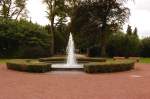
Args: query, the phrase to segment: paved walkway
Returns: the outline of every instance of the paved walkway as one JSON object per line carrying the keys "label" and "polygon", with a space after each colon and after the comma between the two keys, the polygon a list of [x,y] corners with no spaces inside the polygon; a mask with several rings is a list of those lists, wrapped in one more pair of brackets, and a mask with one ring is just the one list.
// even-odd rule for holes
{"label": "paved walkway", "polygon": [[56,72],[41,74],[36,74],[30,73],[20,72],[9,70],[7,70],[5,65],[1,65],[0,68],[0,99],[150,99],[150,64],[136,64],[136,69],[131,71],[114,73],[96,74],[88,74],[81,72]]}

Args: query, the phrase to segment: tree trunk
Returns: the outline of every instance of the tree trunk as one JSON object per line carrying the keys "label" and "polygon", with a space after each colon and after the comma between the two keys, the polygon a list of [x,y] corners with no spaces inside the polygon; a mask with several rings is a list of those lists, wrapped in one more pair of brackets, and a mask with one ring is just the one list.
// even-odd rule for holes
{"label": "tree trunk", "polygon": [[101,43],[100,41],[101,51],[101,55],[102,57],[106,57],[106,36],[107,38],[106,29],[106,18],[103,24],[101,32],[101,38],[100,39]]}
{"label": "tree trunk", "polygon": [[102,57],[106,57],[106,46],[107,45],[103,44],[101,46],[101,55]]}
{"label": "tree trunk", "polygon": [[100,42],[101,46],[101,55],[102,57],[106,57],[106,35],[105,37],[106,33],[105,35],[103,31],[103,34],[101,36],[101,44]]}
{"label": "tree trunk", "polygon": [[54,33],[55,35],[54,30],[54,18],[52,18],[51,23],[50,29],[51,33],[51,37],[52,35],[51,40],[51,55],[54,55],[55,51],[54,53],[54,42],[55,44],[54,39]]}

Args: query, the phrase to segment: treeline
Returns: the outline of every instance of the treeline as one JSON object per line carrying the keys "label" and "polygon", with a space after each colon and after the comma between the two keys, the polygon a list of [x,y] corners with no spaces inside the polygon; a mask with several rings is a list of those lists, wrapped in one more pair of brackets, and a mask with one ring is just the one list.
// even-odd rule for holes
{"label": "treeline", "polygon": [[[0,57],[3,58],[31,58],[44,57],[51,56],[51,44],[52,44],[51,40],[52,36],[49,32],[49,26],[41,26],[37,24],[34,24],[25,20],[15,21],[17,20],[6,20],[2,18],[0,18]],[[135,56],[150,57],[150,37],[145,38],[140,40],[137,34],[137,28],[135,28],[133,32],[131,28],[129,25],[126,33],[121,32],[117,32],[113,33],[109,37],[107,41],[106,51],[108,57],[119,56],[123,56],[127,57],[131,56]],[[76,49],[78,49],[78,52],[83,54],[87,54],[94,57],[101,56],[100,49],[101,51],[101,49],[98,42],[96,43],[99,39],[98,37],[94,39],[89,39],[96,36],[97,35],[93,34],[89,37],[88,35],[84,35],[74,34],[75,39]],[[65,25],[55,28],[57,31],[55,35],[55,54],[65,54],[67,43],[69,31],[67,26],[64,24]],[[94,43],[92,44],[92,42],[95,42],[95,45]],[[91,42],[91,45],[90,43],[89,43],[87,42]],[[65,31],[63,32],[60,31]]]}
{"label": "treeline", "polygon": [[[128,25],[127,32],[125,33],[120,31],[112,34],[108,39],[106,50],[108,58],[109,57],[119,56],[126,57],[150,57],[150,37],[142,38],[144,39],[139,39],[138,34],[137,36],[138,32],[136,27],[132,32],[131,26]],[[95,46],[88,48],[88,55],[93,57],[97,57],[101,56],[100,54],[100,50],[101,50],[100,46],[95,45]]]}
{"label": "treeline", "polygon": [[[1,0],[0,3],[0,57],[9,58],[15,57],[18,58],[31,58],[44,57],[51,56],[57,54],[65,54],[68,38],[69,32],[73,33],[76,48],[79,53],[84,53],[84,54],[88,53],[89,56],[99,56],[103,57],[124,56],[126,57],[131,56],[135,56],[150,57],[150,37],[145,38],[141,40],[137,34],[137,28],[133,29],[129,25],[126,33],[120,32],[122,27],[129,17],[130,11],[124,4],[129,0],[122,0],[118,1],[114,0],[42,0],[47,8],[47,14],[50,24],[46,26],[41,26],[25,20],[27,17],[26,0]],[[71,22],[68,22],[68,18],[69,18]]]}

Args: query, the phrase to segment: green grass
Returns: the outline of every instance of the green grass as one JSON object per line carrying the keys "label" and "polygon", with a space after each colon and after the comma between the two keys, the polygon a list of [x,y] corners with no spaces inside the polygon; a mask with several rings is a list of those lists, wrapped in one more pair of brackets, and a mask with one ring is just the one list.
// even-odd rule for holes
{"label": "green grass", "polygon": [[0,59],[0,64],[4,64],[9,61],[13,59]]}
{"label": "green grass", "polygon": [[140,58],[140,63],[150,63],[150,58]]}
{"label": "green grass", "polygon": [[[150,65],[150,58],[142,58],[141,56],[139,63],[149,63]],[[111,58],[109,58],[106,60],[113,61],[113,59]]]}

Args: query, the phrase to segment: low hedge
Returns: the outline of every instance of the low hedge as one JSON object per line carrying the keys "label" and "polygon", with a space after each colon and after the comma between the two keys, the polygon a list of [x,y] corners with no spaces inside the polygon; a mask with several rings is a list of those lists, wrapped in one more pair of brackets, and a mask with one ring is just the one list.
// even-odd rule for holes
{"label": "low hedge", "polygon": [[38,63],[27,62],[23,61],[25,62],[7,62],[7,68],[10,69],[20,71],[25,71],[29,72],[42,73],[47,72],[51,70],[51,65],[49,64],[40,62]]}
{"label": "low hedge", "polygon": [[[82,63],[93,62],[104,62],[107,60],[104,58],[94,58],[88,57],[80,58],[82,57],[77,57],[77,61],[80,63],[84,62]],[[60,62],[65,62],[66,61],[66,57],[51,57],[47,58],[40,58],[39,61],[41,62],[45,62],[52,63],[50,62],[54,63],[57,62],[55,63]]]}
{"label": "low hedge", "polygon": [[66,58],[64,57],[49,57],[45,58],[40,58],[39,60],[40,62],[44,62],[57,61],[61,61],[59,62],[64,61],[65,61]]}
{"label": "low hedge", "polygon": [[99,63],[97,62],[93,63],[93,62],[85,64],[84,67],[84,71],[88,73],[105,73],[114,72],[125,71],[130,70],[134,68],[134,62],[130,61],[123,61],[117,62],[113,61],[115,62],[103,62]]}

